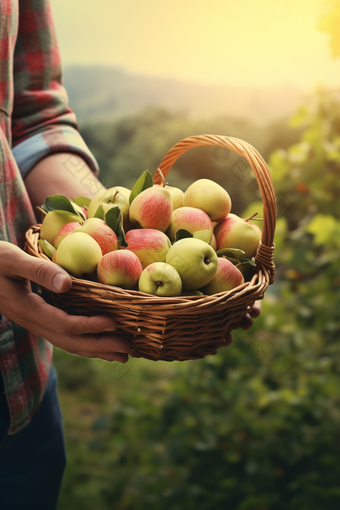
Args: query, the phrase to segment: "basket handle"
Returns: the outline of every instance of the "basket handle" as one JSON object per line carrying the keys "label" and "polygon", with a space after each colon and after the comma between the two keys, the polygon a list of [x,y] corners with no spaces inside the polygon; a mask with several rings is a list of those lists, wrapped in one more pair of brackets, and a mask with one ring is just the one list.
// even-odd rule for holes
{"label": "basket handle", "polygon": [[[264,266],[269,270],[271,283],[274,279],[274,273],[275,267],[273,261],[273,253],[275,246],[273,243],[276,223],[276,200],[272,178],[268,167],[263,158],[255,148],[243,140],[231,137],[220,135],[202,135],[187,137],[173,146],[167,153],[158,167],[166,178],[168,172],[180,155],[195,147],[210,145],[219,147],[233,151],[246,159],[254,172],[260,191],[263,203],[263,225],[261,242],[257,253],[255,259],[257,263]],[[154,179],[154,184],[161,184],[161,176],[157,170]]]}

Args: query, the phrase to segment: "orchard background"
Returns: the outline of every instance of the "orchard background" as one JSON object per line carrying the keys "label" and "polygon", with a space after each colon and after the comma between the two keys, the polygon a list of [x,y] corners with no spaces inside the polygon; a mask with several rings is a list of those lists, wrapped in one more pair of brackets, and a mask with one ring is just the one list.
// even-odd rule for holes
{"label": "orchard background", "polygon": [[[245,139],[256,147],[268,163],[273,177],[278,204],[275,259],[277,271],[275,284],[267,289],[261,315],[249,331],[235,331],[232,345],[203,360],[171,363],[132,359],[125,365],[78,358],[55,348],[54,360],[59,377],[60,399],[63,411],[68,453],[68,461],[59,508],[65,510],[178,510],[223,510],[314,510],[335,508],[340,498],[340,263],[340,90],[319,87],[314,93],[306,96],[293,116],[266,125],[229,116],[196,120],[180,112],[163,108],[149,108],[140,113],[109,122],[82,122],[80,130],[102,169],[101,178],[105,186],[121,185],[130,187],[143,170],[154,171],[169,148],[185,136],[204,133],[225,134]],[[208,177],[224,186],[232,197],[234,212],[244,217],[256,211],[262,215],[258,192],[251,171],[233,155],[207,147],[193,150],[181,157],[169,174],[168,183],[185,189],[195,178]],[[336,58],[340,53],[335,24],[325,18],[322,28],[331,34],[332,50]],[[339,7],[335,7],[333,14],[339,22]]]}

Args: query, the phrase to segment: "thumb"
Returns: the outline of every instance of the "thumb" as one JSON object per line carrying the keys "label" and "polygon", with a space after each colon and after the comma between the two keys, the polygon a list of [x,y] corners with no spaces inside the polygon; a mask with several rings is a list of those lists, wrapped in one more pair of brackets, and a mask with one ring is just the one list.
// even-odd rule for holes
{"label": "thumb", "polygon": [[72,285],[72,280],[70,275],[63,269],[55,263],[45,260],[35,258],[27,254],[27,263],[23,269],[24,273],[20,275],[34,282],[51,291],[58,293],[68,292]]}

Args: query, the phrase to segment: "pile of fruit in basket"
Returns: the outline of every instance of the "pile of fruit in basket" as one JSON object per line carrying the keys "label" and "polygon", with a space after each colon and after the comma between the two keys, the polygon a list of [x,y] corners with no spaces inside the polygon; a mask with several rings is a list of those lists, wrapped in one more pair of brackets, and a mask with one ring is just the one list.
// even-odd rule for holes
{"label": "pile of fruit in basket", "polygon": [[100,190],[92,200],[85,197],[76,197],[72,201],[61,195],[49,196],[41,207],[45,214],[40,233],[39,245],[47,256],[75,277],[97,281],[101,283],[163,297],[199,295],[210,295],[231,290],[241,285],[251,276],[255,256],[261,237],[261,231],[259,227],[231,213],[231,199],[226,190],[216,183],[207,179],[200,179],[191,184],[186,191],[167,185],[163,177],[163,185],[154,185],[150,172],[146,171],[140,177],[131,191],[119,186]]}

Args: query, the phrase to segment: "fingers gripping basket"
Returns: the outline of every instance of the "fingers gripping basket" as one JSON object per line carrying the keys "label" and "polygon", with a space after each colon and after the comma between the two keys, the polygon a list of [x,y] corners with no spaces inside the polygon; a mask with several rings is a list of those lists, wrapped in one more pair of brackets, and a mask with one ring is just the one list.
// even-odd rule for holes
{"label": "fingers gripping basket", "polygon": [[[223,345],[227,333],[238,328],[242,318],[252,307],[255,301],[262,298],[267,286],[274,282],[273,243],[276,220],[276,200],[270,172],[265,162],[258,152],[250,144],[238,139],[224,136],[202,135],[187,138],[176,144],[165,156],[159,167],[165,177],[169,170],[180,155],[194,147],[210,145],[232,150],[247,160],[252,168],[258,183],[264,205],[262,238],[255,258],[256,270],[251,280],[230,291],[208,296],[176,297],[167,298],[155,297],[136,291],[127,290],[81,279],[72,278],[73,284],[68,293],[51,295],[55,305],[71,314],[84,315],[109,314],[117,321],[119,330],[131,343],[131,356],[142,357],[153,360],[163,360],[167,361],[197,359],[216,352]],[[26,234],[26,251],[33,256],[47,259],[38,244],[41,225],[34,225]],[[155,173],[154,184],[159,184],[161,179],[159,172]]]}

